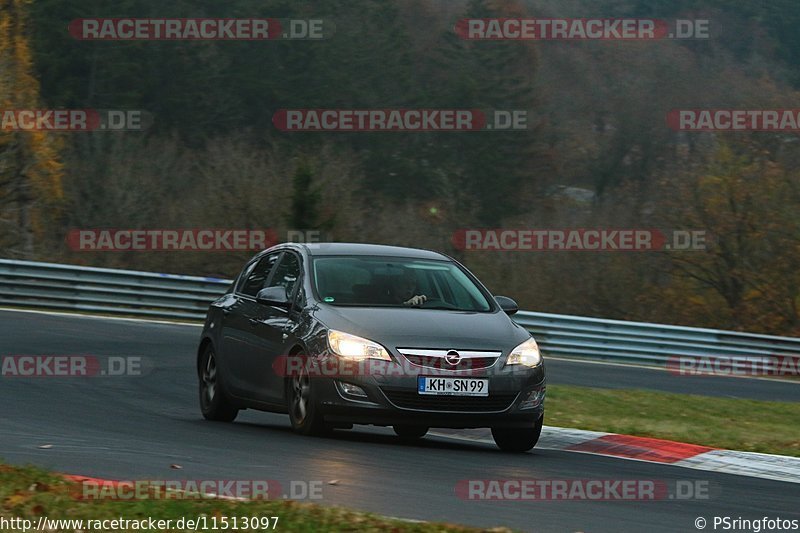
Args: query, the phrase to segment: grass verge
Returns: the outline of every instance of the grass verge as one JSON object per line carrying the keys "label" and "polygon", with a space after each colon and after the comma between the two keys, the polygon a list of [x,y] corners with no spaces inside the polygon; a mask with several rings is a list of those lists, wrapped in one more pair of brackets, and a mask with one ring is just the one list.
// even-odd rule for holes
{"label": "grass verge", "polygon": [[[229,528],[219,527],[213,531],[284,531],[317,532],[339,531],[396,532],[438,532],[459,533],[476,532],[482,530],[441,523],[418,523],[402,521],[341,508],[282,500],[243,502],[204,499],[186,500],[149,499],[133,501],[80,500],[80,485],[35,467],[16,467],[0,464],[0,517],[30,519],[36,528],[40,516],[61,520],[110,520],[121,518],[129,520],[150,518],[176,521],[181,518],[196,519],[204,515],[210,532],[213,516],[219,521],[224,517],[229,518]],[[270,520],[269,528],[250,529],[242,528],[242,517],[279,517],[275,528]],[[63,524],[48,531],[75,533],[79,528]],[[135,526],[126,528],[118,527],[105,527],[102,531],[149,531]],[[195,531],[191,528],[179,529],[174,527],[159,531]],[[239,528],[234,530],[232,525],[233,517],[239,517]],[[0,525],[2,531],[22,530]],[[498,528],[491,531],[503,532],[511,530]],[[87,528],[85,521],[83,531],[99,530]]]}
{"label": "grass verge", "polygon": [[562,385],[547,385],[546,424],[548,425],[644,436],[730,449],[795,456],[800,456],[800,403],[747,400],[636,390],[616,390]]}

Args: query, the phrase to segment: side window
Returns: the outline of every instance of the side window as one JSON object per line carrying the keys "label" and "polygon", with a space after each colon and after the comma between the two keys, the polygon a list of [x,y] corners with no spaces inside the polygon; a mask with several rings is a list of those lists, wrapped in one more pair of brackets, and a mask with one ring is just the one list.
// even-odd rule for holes
{"label": "side window", "polygon": [[298,257],[292,253],[286,253],[278,265],[270,281],[268,286],[281,286],[285,288],[287,297],[291,298],[296,284],[300,276],[300,265]]}
{"label": "side window", "polygon": [[252,297],[255,297],[259,290],[265,287],[265,283],[281,252],[276,252],[265,257],[258,261],[254,268],[252,268],[239,288],[239,292]]}
{"label": "side window", "polygon": [[252,262],[247,265],[237,279],[235,288],[234,292],[241,292],[246,282],[254,267],[256,266],[257,262]]}

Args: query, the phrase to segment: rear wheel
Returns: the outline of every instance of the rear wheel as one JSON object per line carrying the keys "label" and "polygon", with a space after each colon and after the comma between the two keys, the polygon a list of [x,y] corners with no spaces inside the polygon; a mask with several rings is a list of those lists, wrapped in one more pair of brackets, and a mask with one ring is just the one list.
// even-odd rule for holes
{"label": "rear wheel", "polygon": [[401,440],[407,440],[411,441],[419,439],[425,436],[429,429],[429,427],[413,425],[394,425],[393,428],[394,432],[399,436]]}
{"label": "rear wheel", "polygon": [[325,424],[315,400],[312,380],[309,375],[307,368],[303,365],[296,376],[289,378],[287,390],[287,407],[292,427],[296,431],[305,435],[318,435],[326,433],[329,429]]}
{"label": "rear wheel", "polygon": [[525,452],[534,448],[538,441],[540,436],[543,424],[543,415],[532,428],[492,428],[492,434],[495,442],[501,450],[509,452]]}
{"label": "rear wheel", "polygon": [[199,395],[201,411],[204,417],[208,420],[230,422],[237,417],[239,409],[232,405],[226,396],[219,378],[216,355],[213,346],[209,343],[201,357],[199,368]]}

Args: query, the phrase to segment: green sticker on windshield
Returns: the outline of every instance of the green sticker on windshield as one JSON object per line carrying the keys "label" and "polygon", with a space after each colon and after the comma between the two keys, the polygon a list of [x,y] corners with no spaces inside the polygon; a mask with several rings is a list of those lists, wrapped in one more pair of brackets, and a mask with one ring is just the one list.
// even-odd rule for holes
{"label": "green sticker on windshield", "polygon": [[324,301],[330,303],[335,301],[335,298],[329,296],[324,298]]}

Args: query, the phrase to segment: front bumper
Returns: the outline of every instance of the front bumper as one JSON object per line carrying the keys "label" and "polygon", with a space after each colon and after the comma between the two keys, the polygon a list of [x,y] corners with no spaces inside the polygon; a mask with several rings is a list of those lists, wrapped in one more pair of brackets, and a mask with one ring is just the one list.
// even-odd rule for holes
{"label": "front bumper", "polygon": [[[326,421],[333,424],[359,424],[382,425],[409,424],[431,427],[450,428],[480,428],[484,427],[517,428],[531,427],[543,415],[546,384],[544,365],[533,368],[513,368],[496,370],[486,375],[472,375],[463,377],[484,377],[489,379],[489,397],[439,396],[420,395],[417,391],[417,377],[430,375],[429,369],[419,367],[414,374],[399,375],[364,375],[316,379],[313,386],[315,399]],[[366,398],[347,395],[339,384],[343,382],[358,386],[367,394]],[[449,377],[461,377],[457,372]],[[527,408],[520,408],[524,402]]]}

